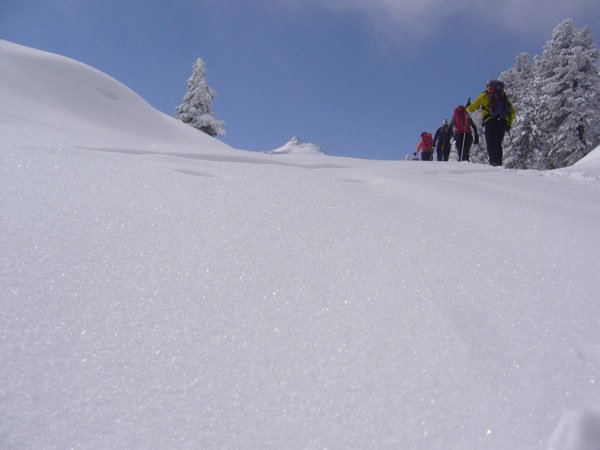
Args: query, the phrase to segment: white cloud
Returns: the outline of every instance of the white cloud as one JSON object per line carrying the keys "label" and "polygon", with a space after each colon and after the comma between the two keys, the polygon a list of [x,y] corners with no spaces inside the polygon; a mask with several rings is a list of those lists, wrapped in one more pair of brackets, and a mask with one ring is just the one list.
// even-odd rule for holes
{"label": "white cloud", "polygon": [[[332,11],[361,13],[365,14],[366,21],[384,34],[407,34],[416,38],[425,36],[435,31],[436,25],[446,22],[483,31],[487,29],[504,31],[519,35],[547,35],[559,22],[568,17],[574,19],[578,26],[590,25],[593,29],[600,24],[597,0],[531,0],[527,3],[520,0],[505,0],[501,2],[488,0],[351,0],[277,0],[279,6],[298,8],[309,6],[318,6]],[[261,0],[270,3],[274,0]]]}

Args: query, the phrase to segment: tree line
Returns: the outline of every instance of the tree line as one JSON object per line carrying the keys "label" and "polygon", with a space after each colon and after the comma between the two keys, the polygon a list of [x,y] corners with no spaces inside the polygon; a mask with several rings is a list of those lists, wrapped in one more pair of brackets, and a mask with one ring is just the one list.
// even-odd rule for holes
{"label": "tree line", "polygon": [[517,117],[505,148],[505,167],[523,169],[552,169],[569,166],[578,161],[600,144],[600,70],[597,64],[599,53],[594,43],[592,31],[587,27],[577,29],[571,19],[565,19],[554,29],[552,39],[545,44],[542,55],[532,58],[527,52],[517,56],[513,67],[502,73],[499,79],[505,83],[511,99],[517,110]]}

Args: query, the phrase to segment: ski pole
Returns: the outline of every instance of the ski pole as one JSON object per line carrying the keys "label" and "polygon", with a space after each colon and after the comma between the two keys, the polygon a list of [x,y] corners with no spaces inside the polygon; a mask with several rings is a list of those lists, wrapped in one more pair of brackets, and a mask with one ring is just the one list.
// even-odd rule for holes
{"label": "ski pole", "polygon": [[514,144],[514,140],[513,142],[512,136],[510,132],[510,128],[509,130],[508,128],[507,133],[508,134],[510,143],[513,148],[513,150],[513,152],[515,148],[516,149],[515,145]]}
{"label": "ski pole", "polygon": [[487,156],[488,163],[489,165],[489,155],[486,154],[488,153],[484,151],[482,147],[479,143],[475,144],[479,147],[482,153],[483,154]]}

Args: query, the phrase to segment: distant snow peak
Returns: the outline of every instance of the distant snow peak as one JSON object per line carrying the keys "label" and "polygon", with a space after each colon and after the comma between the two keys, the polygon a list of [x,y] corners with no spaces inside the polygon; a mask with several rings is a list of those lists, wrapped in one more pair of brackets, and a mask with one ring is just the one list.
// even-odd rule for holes
{"label": "distant snow peak", "polygon": [[294,136],[283,146],[278,148],[271,151],[265,152],[268,154],[280,155],[281,154],[302,154],[306,155],[310,154],[321,155],[327,155],[318,145],[310,143],[305,143],[299,137]]}

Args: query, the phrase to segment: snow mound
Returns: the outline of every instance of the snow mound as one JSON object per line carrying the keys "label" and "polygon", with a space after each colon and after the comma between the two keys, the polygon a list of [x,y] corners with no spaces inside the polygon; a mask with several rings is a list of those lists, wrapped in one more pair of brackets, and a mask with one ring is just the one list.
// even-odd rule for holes
{"label": "snow mound", "polygon": [[551,171],[547,174],[552,175],[556,175],[577,181],[584,182],[596,185],[600,183],[600,145],[583,158],[571,166]]}
{"label": "snow mound", "polygon": [[592,166],[596,169],[600,171],[600,145],[592,151],[587,155],[576,163],[575,162],[574,166],[588,166],[592,167]]}
{"label": "snow mound", "polygon": [[35,124],[47,130],[59,130],[68,134],[81,136],[83,130],[93,130],[101,135],[114,137],[115,133],[128,136],[135,135],[145,143],[158,141],[225,148],[229,147],[201,132],[157,110],[126,86],[98,70],[69,58],[0,40],[0,59],[2,63],[0,74],[0,123],[25,127]]}
{"label": "snow mound", "polygon": [[549,450],[596,450],[600,448],[600,410],[582,410],[578,411],[570,411],[564,414],[559,424],[550,441],[549,446]]}
{"label": "snow mound", "polygon": [[265,153],[274,155],[289,154],[316,155],[327,155],[318,145],[310,143],[306,143],[297,137],[292,137],[286,144],[278,148],[273,150]]}

